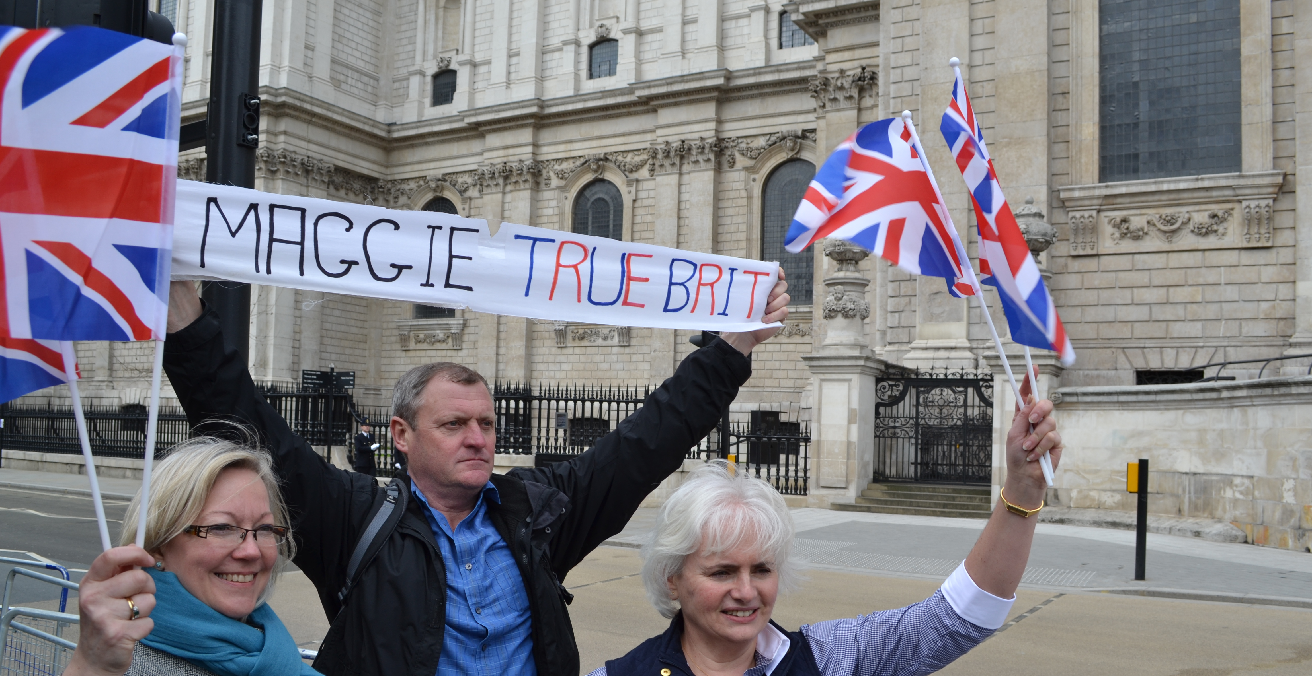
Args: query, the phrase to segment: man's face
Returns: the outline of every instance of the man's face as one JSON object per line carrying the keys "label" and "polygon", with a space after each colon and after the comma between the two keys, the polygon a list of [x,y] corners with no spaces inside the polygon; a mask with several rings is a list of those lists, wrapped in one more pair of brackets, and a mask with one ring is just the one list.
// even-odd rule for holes
{"label": "man's face", "polygon": [[481,384],[462,385],[434,377],[423,391],[414,429],[400,418],[394,417],[390,423],[395,446],[406,454],[410,474],[426,494],[434,490],[449,494],[475,493],[485,486],[493,471],[495,444],[495,411],[493,401],[487,388]]}
{"label": "man's face", "polygon": [[370,425],[364,424],[366,425],[361,425],[360,429],[362,433],[367,434],[372,434],[372,429]]}

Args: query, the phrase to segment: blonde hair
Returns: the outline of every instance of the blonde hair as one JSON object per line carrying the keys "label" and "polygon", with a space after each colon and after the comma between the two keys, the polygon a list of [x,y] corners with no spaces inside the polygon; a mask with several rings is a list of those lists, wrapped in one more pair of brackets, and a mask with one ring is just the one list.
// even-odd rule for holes
{"label": "blonde hair", "polygon": [[642,577],[649,601],[664,617],[671,618],[680,610],[680,603],[670,597],[668,580],[681,572],[687,557],[701,548],[707,553],[714,554],[741,547],[758,548],[775,563],[781,592],[796,588],[799,578],[798,564],[792,550],[794,527],[791,515],[783,498],[773,486],[726,461],[716,460],[694,470],[689,477],[664,503],[641,551],[643,560]]}
{"label": "blonde hair", "polygon": [[[144,547],[148,552],[157,553],[167,543],[179,535],[198,518],[219,476],[227,469],[243,469],[255,472],[267,490],[272,518],[276,525],[290,526],[288,511],[279,488],[271,457],[267,452],[231,441],[212,437],[197,437],[174,446],[166,457],[156,463],[152,475]],[[123,523],[120,546],[135,543],[142,495],[139,490],[128,506]],[[286,542],[279,546],[279,554],[268,585],[259,599],[260,604],[271,596],[277,579],[295,553],[294,541],[290,534]]]}

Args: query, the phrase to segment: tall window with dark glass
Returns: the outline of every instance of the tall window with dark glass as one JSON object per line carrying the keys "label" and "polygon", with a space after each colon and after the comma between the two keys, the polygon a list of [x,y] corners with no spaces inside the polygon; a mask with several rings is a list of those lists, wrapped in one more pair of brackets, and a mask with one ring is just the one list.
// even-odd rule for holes
{"label": "tall window with dark glass", "polygon": [[1238,172],[1242,169],[1241,136],[1240,0],[1099,0],[1100,43],[1099,164],[1100,183]]}
{"label": "tall window with dark glass", "polygon": [[815,166],[807,160],[795,159],[782,164],[770,173],[765,182],[762,197],[762,241],[761,260],[779,262],[785,273],[789,287],[788,292],[794,304],[812,304],[813,257],[809,249],[799,254],[789,253],[784,247],[785,237],[800,203],[815,172]]}
{"label": "tall window with dark glass", "polygon": [[605,180],[597,180],[584,187],[575,198],[573,209],[572,229],[575,233],[609,238],[617,240],[623,240],[623,205],[621,191],[612,183]]}
{"label": "tall window with dark glass", "polygon": [[457,74],[455,70],[445,70],[434,75],[432,80],[433,88],[433,99],[432,106],[438,106],[453,103],[457,85]]}
{"label": "tall window with dark glass", "polygon": [[618,59],[618,40],[606,39],[594,43],[589,49],[590,62],[589,79],[594,79],[613,76],[616,74],[616,67]]}
{"label": "tall window with dark glass", "polygon": [[789,11],[782,11],[779,15],[779,49],[787,49],[815,44],[814,40],[798,26],[794,22]]}

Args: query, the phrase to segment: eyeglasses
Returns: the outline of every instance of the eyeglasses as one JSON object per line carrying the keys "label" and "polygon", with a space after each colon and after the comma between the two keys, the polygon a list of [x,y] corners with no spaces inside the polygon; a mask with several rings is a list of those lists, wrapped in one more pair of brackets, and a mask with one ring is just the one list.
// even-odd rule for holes
{"label": "eyeglasses", "polygon": [[289,533],[289,528],[284,526],[262,525],[252,529],[248,529],[228,524],[216,524],[212,525],[192,525],[185,528],[182,532],[192,534],[199,538],[212,539],[235,546],[243,542],[248,533],[254,533],[256,544],[261,547],[272,547],[284,544],[287,540]]}

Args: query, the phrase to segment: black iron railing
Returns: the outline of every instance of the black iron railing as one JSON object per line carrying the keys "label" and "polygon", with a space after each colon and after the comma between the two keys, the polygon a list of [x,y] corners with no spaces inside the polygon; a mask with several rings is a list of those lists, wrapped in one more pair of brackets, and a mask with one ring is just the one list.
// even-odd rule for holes
{"label": "black iron railing", "polygon": [[874,481],[909,481],[955,483],[987,483],[991,480],[993,416],[993,380],[991,374],[964,372],[921,372],[911,376],[881,377],[876,384]]}
{"label": "black iron railing", "polygon": [[535,454],[547,462],[583,453],[599,438],[615,428],[618,423],[640,408],[651,389],[644,387],[567,386],[539,386],[535,388],[524,385],[498,383],[494,388],[494,401],[497,413],[498,447],[497,452],[524,455]]}
{"label": "black iron railing", "polygon": [[[493,387],[497,424],[497,453],[535,456],[535,463],[541,465],[578,456],[640,407],[650,391],[648,387],[528,386],[499,383]],[[806,495],[808,482],[810,431],[807,423],[795,421],[798,411],[759,410],[734,414],[729,424],[728,447],[721,449],[719,426],[686,453],[686,458],[708,460],[733,455],[741,467],[775,485],[783,494]],[[363,419],[371,422],[374,441],[381,446],[374,454],[377,477],[393,477],[398,456],[390,435],[391,410],[387,407],[357,406],[349,392],[307,392],[261,386],[260,392],[300,437],[329,454],[334,446],[351,454]],[[65,453],[81,453],[72,409],[8,404],[1,406],[0,448]],[[147,419],[145,406],[131,405],[119,407],[86,407],[86,414],[93,451],[98,456],[142,458]],[[161,408],[158,447],[161,453],[189,436],[190,429],[180,408]]]}
{"label": "black iron railing", "polygon": [[[0,416],[4,421],[0,433],[0,446],[6,449],[54,453],[78,454],[82,451],[72,408],[7,403],[0,406]],[[144,405],[126,405],[121,407],[101,406],[85,406],[84,411],[91,448],[95,456],[144,459],[147,421],[147,411]],[[174,445],[188,438],[190,431],[185,415],[178,407],[161,407],[158,418],[156,457],[160,456]]]}
{"label": "black iron railing", "polygon": [[313,446],[345,446],[355,433],[354,416],[355,405],[352,395],[346,391],[328,392],[315,392],[299,391],[270,386],[260,386],[259,391],[270,404],[289,424],[294,432]]}

